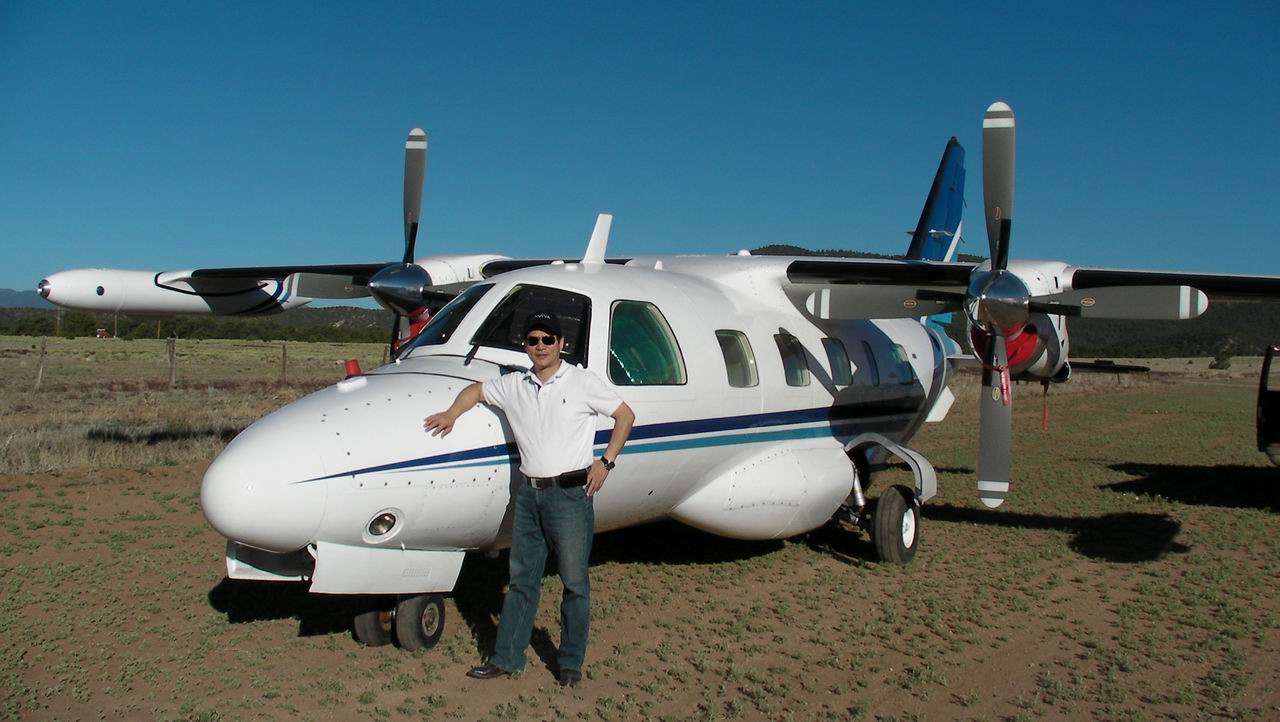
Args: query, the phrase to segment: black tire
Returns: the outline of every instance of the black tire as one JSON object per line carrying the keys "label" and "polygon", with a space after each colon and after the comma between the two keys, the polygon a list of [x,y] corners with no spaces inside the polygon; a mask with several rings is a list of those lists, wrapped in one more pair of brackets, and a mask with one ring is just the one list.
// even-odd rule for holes
{"label": "black tire", "polygon": [[445,608],[443,596],[439,594],[423,594],[404,598],[397,605],[394,619],[395,637],[399,646],[409,651],[432,648],[440,641],[445,625]]}
{"label": "black tire", "polygon": [[[885,563],[906,564],[913,559],[920,540],[920,524],[919,505],[915,499],[915,493],[906,487],[900,485],[887,488],[879,497],[873,518],[873,539],[879,559]],[[911,527],[907,529],[908,515]],[[904,535],[909,537],[910,543],[904,539]]]}
{"label": "black tire", "polygon": [[353,622],[353,630],[356,640],[362,644],[374,647],[388,645],[392,640],[393,621],[394,615],[390,609],[371,609],[355,615]]}

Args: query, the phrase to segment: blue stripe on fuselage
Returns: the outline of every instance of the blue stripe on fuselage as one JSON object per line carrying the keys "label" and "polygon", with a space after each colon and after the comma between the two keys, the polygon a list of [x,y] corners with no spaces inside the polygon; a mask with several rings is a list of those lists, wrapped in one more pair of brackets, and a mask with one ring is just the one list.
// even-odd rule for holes
{"label": "blue stripe on fuselage", "polygon": [[[882,415],[865,415],[866,409],[859,404],[662,423],[636,426],[628,439],[634,441],[705,433],[829,422],[828,426],[763,431],[644,444],[628,445],[627,454],[717,446],[741,443],[836,436],[838,427],[846,427],[852,423],[872,421]],[[301,483],[379,472],[416,470],[423,467],[460,462],[437,468],[459,468],[509,463],[519,459],[515,442],[502,444],[423,457],[346,471],[296,482]],[[598,446],[607,442],[612,430],[598,430],[593,443]],[[857,419],[852,418],[855,409],[863,411],[864,415]],[[906,410],[895,408],[892,415],[902,414]]]}

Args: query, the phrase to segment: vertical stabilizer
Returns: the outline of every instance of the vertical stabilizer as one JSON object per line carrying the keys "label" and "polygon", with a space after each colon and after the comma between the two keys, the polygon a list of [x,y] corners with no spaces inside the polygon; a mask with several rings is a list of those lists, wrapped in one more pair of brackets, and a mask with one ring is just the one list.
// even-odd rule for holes
{"label": "vertical stabilizer", "polygon": [[959,237],[964,201],[964,150],[955,137],[951,137],[945,149],[906,255],[906,259],[950,261]]}

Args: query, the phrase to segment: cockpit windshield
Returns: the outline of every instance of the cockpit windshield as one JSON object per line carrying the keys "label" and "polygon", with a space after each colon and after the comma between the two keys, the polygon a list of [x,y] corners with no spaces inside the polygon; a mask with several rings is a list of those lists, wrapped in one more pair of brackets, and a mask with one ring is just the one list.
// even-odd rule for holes
{"label": "cockpit windshield", "polygon": [[529,315],[539,312],[549,312],[558,317],[565,337],[565,347],[562,356],[568,363],[586,365],[588,330],[590,326],[590,299],[584,295],[561,289],[532,285],[517,285],[494,309],[472,339],[472,344],[524,352],[524,325]]}
{"label": "cockpit windshield", "polygon": [[405,350],[407,354],[415,348],[445,344],[467,314],[487,291],[492,288],[494,284],[478,284],[468,288],[440,309]]}

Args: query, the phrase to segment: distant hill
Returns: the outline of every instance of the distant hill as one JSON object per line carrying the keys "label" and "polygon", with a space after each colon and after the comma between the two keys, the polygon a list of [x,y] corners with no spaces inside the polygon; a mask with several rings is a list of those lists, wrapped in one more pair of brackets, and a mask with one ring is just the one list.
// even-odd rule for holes
{"label": "distant hill", "polygon": [[40,296],[36,291],[28,290],[0,289],[0,308],[35,308],[52,309],[55,307]]}

